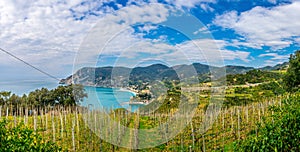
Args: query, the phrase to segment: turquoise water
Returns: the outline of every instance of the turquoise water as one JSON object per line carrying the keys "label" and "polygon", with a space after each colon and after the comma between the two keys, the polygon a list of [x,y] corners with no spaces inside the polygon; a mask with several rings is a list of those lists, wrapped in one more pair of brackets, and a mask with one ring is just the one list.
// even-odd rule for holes
{"label": "turquoise water", "polygon": [[[85,87],[85,90],[88,95],[88,98],[85,98],[81,105],[86,106],[90,105],[96,108],[115,109],[120,108],[124,108],[128,110],[134,111],[138,109],[139,105],[133,105],[130,107],[128,103],[131,97],[136,95],[132,92],[128,91],[117,88],[109,88],[89,87]],[[41,89],[42,87],[50,89],[53,89],[59,86],[57,82],[53,81],[30,80],[23,80],[15,81],[17,80],[13,81],[0,81],[0,91],[10,91],[20,96],[21,96],[37,89]]]}
{"label": "turquoise water", "polygon": [[138,109],[139,105],[131,105],[130,107],[128,103],[131,97],[135,96],[136,95],[132,92],[118,88],[111,88],[91,87],[85,87],[85,90],[88,95],[81,104],[83,106],[88,106],[91,108],[107,109],[107,110],[120,108],[124,108],[128,110],[134,111]]}

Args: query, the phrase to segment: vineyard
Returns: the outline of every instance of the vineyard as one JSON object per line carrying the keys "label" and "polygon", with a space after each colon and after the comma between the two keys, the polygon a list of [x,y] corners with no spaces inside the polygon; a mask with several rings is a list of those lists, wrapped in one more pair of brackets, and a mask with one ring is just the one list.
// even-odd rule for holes
{"label": "vineyard", "polygon": [[[161,142],[163,143],[151,148],[144,149],[141,151],[232,151],[235,143],[246,138],[250,132],[257,132],[257,123],[263,124],[266,116],[270,116],[273,112],[268,109],[274,105],[281,106],[281,99],[287,97],[277,97],[241,106],[223,107],[219,112],[215,120],[211,117],[205,114],[205,107],[200,103],[191,121],[184,115],[176,115],[171,111],[165,113],[138,111],[134,113],[129,112],[123,109],[119,109],[108,111],[93,110],[91,107],[85,108],[76,106],[34,107],[29,106],[12,109],[12,106],[4,105],[0,107],[0,117],[9,121],[7,127],[12,128],[22,124],[34,130],[34,132],[41,135],[44,141],[51,141],[57,144],[67,151],[131,151],[151,142],[154,144]],[[181,120],[186,127],[172,139],[167,136],[174,132],[174,126],[166,126],[165,123],[174,119]],[[159,131],[157,139],[164,137],[171,139],[164,143],[164,140],[156,141],[153,137],[149,139],[146,134],[139,131],[142,129],[146,131],[158,127]],[[212,124],[204,134],[202,132],[203,126],[202,122],[206,119],[210,122],[207,124]],[[107,142],[101,139],[100,136],[111,141]],[[121,147],[109,143],[123,146]]]}
{"label": "vineyard", "polygon": [[[208,90],[204,89],[198,93],[197,87],[187,87],[181,90],[176,87],[170,88],[165,95],[161,95],[147,105],[134,112],[123,108],[115,109],[101,109],[94,105],[79,106],[76,101],[87,97],[81,85],[60,86],[53,90],[41,89],[20,97],[8,92],[0,92],[0,118],[0,151],[123,151],[225,151],[300,151],[300,124],[300,112],[299,75],[300,51],[296,51],[297,56],[292,56],[287,73],[283,75],[273,74],[255,70],[241,75],[232,75],[230,79],[232,86],[226,88],[225,94],[217,89]],[[251,80],[259,83],[253,84],[240,84],[240,80]]]}

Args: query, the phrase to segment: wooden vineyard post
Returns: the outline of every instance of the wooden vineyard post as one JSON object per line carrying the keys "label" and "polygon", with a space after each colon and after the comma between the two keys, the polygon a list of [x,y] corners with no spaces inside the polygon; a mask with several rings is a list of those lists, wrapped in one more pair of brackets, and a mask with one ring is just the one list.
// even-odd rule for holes
{"label": "wooden vineyard post", "polygon": [[222,116],[222,125],[223,131],[225,128],[225,121],[226,111],[227,113],[226,109],[227,108],[225,108],[222,113],[223,113]]}
{"label": "wooden vineyard post", "polygon": [[42,123],[42,117],[43,115],[41,111],[42,111],[40,106],[38,106],[37,111],[37,115],[36,113],[37,117],[37,131],[39,131],[39,126],[40,126],[44,125]]}
{"label": "wooden vineyard post", "polygon": [[45,131],[49,130],[48,129],[48,116],[49,110],[47,110],[47,107],[44,112],[45,112]]}
{"label": "wooden vineyard post", "polygon": [[118,139],[117,137],[118,142],[117,140],[118,144],[121,144],[121,137],[123,133],[122,131],[121,133],[121,119],[122,119],[120,111],[118,113],[119,122],[118,120]]}
{"label": "wooden vineyard post", "polygon": [[34,130],[36,134],[37,128],[37,123],[36,110],[35,109],[31,110],[33,111],[34,123]]}
{"label": "wooden vineyard post", "polygon": [[[255,127],[256,138],[258,135],[258,131],[257,133],[258,130],[256,129],[258,129],[256,124],[255,121],[256,121],[255,116],[253,120],[255,122],[253,124]],[[253,104],[253,111],[252,115],[256,114],[255,113],[255,108]],[[258,110],[259,110],[259,109],[258,108]]]}
{"label": "wooden vineyard post", "polygon": [[[250,124],[252,128],[253,124],[256,124],[252,121],[254,121],[255,117],[253,117],[251,121],[250,119]],[[254,110],[255,111],[253,103],[252,104],[251,108],[252,106],[252,112],[251,116],[254,116]],[[250,118],[251,118],[251,117],[250,116]]]}
{"label": "wooden vineyard post", "polygon": [[58,111],[60,119],[60,125],[61,123],[60,127],[61,125],[60,129],[61,135],[61,139],[63,139],[64,126],[63,123],[62,110],[61,112],[62,108],[60,106],[58,110]]}
{"label": "wooden vineyard post", "polygon": [[44,111],[42,107],[40,109],[40,122],[42,130],[44,127],[44,117],[43,119],[44,115],[43,111],[44,113]]}
{"label": "wooden vineyard post", "polygon": [[233,132],[233,112],[234,108],[233,107],[230,111],[231,123],[231,132]]}
{"label": "wooden vineyard post", "polygon": [[14,122],[14,126],[15,128],[17,123],[16,116],[16,112],[13,112]]}
{"label": "wooden vineyard post", "polygon": [[[64,125],[67,130],[66,126],[67,128],[67,116],[68,114],[70,118],[70,115],[72,119],[73,117],[75,116],[71,115],[72,113],[69,108],[68,113],[65,107],[64,109],[63,115],[64,117]],[[68,132],[69,133],[66,129],[66,136],[68,136]]]}
{"label": "wooden vineyard post", "polygon": [[139,140],[138,137],[139,123],[139,116],[140,114],[138,109],[137,112],[134,124],[134,145],[135,147],[133,148],[137,150],[138,148],[139,141],[137,140]]}
{"label": "wooden vineyard post", "polygon": [[265,104],[263,102],[262,105],[262,115],[264,116],[265,113],[264,108]]}
{"label": "wooden vineyard post", "polygon": [[181,147],[181,151],[184,151],[183,146],[183,133],[180,133],[180,141]]}
{"label": "wooden vineyard post", "polygon": [[15,119],[14,117],[15,121],[15,127],[19,122],[20,115],[19,110],[19,106],[17,105],[15,109],[15,114],[14,115]]}
{"label": "wooden vineyard post", "polygon": [[42,107],[40,108],[41,112],[40,110],[41,118],[41,127],[43,134],[44,137],[45,133],[44,127],[45,129],[44,118],[45,114],[44,111],[45,111],[44,107]]}
{"label": "wooden vineyard post", "polygon": [[202,137],[202,143],[203,151],[205,152],[206,151],[205,144],[205,136],[203,132]]}
{"label": "wooden vineyard post", "polygon": [[0,118],[2,118],[2,106],[0,106]]}
{"label": "wooden vineyard post", "polygon": [[249,122],[249,118],[248,109],[248,105],[246,105],[246,119],[247,125]]}
{"label": "wooden vineyard post", "polygon": [[98,116],[99,118],[97,119],[100,119],[99,126],[99,133],[100,137],[99,138],[100,142],[100,146],[99,147],[101,152],[103,151],[102,138],[101,140],[102,130],[102,126],[104,122],[102,121],[104,121],[104,117],[102,112],[104,112],[100,110]]}
{"label": "wooden vineyard post", "polygon": [[80,146],[79,148],[80,145],[79,142],[80,136],[79,138],[80,134],[79,131],[80,133],[79,123],[78,112],[79,114],[80,109],[78,109],[77,105],[75,111],[76,126],[77,141],[77,146],[79,150]]}
{"label": "wooden vineyard post", "polygon": [[274,124],[274,120],[273,115],[274,115],[274,111],[272,109],[272,118],[271,116],[272,120],[272,124]]}
{"label": "wooden vineyard post", "polygon": [[280,109],[282,106],[281,99],[280,101],[279,99],[279,103]]}
{"label": "wooden vineyard post", "polygon": [[222,138],[222,148],[224,152],[224,149],[225,145],[224,141],[225,139],[224,138],[226,130],[225,129],[225,119],[227,110],[225,109],[227,109],[225,106],[222,116],[222,133],[223,131]]}
{"label": "wooden vineyard post", "polygon": [[22,105],[21,107],[20,105],[19,110],[18,122],[22,121],[23,117]]}
{"label": "wooden vineyard post", "polygon": [[17,122],[18,124],[21,120],[22,122],[22,109],[20,105],[18,108],[19,113],[18,111],[18,115],[17,119],[18,117],[18,122]]}
{"label": "wooden vineyard post", "polygon": [[238,132],[238,140],[240,140],[240,125],[241,121],[240,112],[240,108],[237,109],[238,117],[238,128],[237,126]]}
{"label": "wooden vineyard post", "polygon": [[[213,144],[212,142],[213,148],[213,150],[216,150],[216,139],[217,141],[216,137],[217,133],[216,128],[218,126],[215,125],[217,121],[213,122],[211,119],[211,125],[213,125],[211,127],[213,136],[211,137],[213,137],[212,140]],[[211,118],[213,117],[213,114],[211,114]]]}
{"label": "wooden vineyard post", "polygon": [[195,133],[193,125],[193,124],[192,120],[191,123],[190,121],[191,129],[192,135],[191,133],[193,145],[192,144],[193,151],[195,147]]}
{"label": "wooden vineyard post", "polygon": [[261,122],[261,117],[260,114],[261,116],[260,109],[261,107],[259,103],[258,112],[258,117],[260,124]]}
{"label": "wooden vineyard post", "polygon": [[97,133],[97,123],[98,125],[97,120],[98,120],[97,117],[97,113],[96,109],[93,111],[94,115],[94,132]]}
{"label": "wooden vineyard post", "polygon": [[[97,123],[96,125],[97,119],[96,118],[95,109],[93,108],[91,112],[91,119],[92,123],[90,125],[92,133],[93,131],[96,135],[97,134],[96,131],[96,127]],[[96,145],[95,146],[96,143],[93,139],[92,137],[92,143],[93,151],[95,151]],[[93,127],[92,125],[93,123]]]}
{"label": "wooden vineyard post", "polygon": [[9,113],[8,115],[9,112],[9,107],[6,107],[6,121],[8,118]]}
{"label": "wooden vineyard post", "polygon": [[26,105],[25,114],[25,120],[24,118],[25,122],[25,125],[27,125],[28,119],[28,107]]}
{"label": "wooden vineyard post", "polygon": [[76,151],[75,144],[75,132],[74,134],[75,126],[75,118],[73,118],[72,121],[72,143],[73,151]]}
{"label": "wooden vineyard post", "polygon": [[24,108],[25,113],[23,115],[23,122],[26,126],[26,108]]}
{"label": "wooden vineyard post", "polygon": [[54,111],[50,112],[53,113],[49,116],[51,116],[52,124],[52,128],[53,142],[57,141],[56,140],[55,134],[55,130],[54,117]]}

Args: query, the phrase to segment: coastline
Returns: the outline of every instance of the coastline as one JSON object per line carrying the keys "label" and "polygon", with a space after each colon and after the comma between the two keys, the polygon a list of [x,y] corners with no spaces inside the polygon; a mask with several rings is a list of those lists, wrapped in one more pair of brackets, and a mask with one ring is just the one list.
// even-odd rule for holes
{"label": "coastline", "polygon": [[131,98],[137,95],[137,93],[127,88],[118,88],[114,87],[114,88],[109,87],[91,86],[84,86],[85,89],[88,95],[88,98],[85,98],[83,102],[82,102],[84,106],[86,106],[90,104],[98,106],[98,104],[101,108],[108,109],[116,109],[121,108],[130,109],[133,113],[136,109],[145,104],[140,103],[134,104],[135,103],[130,103]]}
{"label": "coastline", "polygon": [[138,92],[130,89],[128,88],[119,88],[120,91],[124,91],[129,92],[133,94],[135,97],[138,93]]}
{"label": "coastline", "polygon": [[108,87],[102,86],[88,85],[84,85],[84,87],[88,87],[101,88],[112,89],[116,89],[120,91],[129,92],[133,94],[135,97],[138,93],[138,92],[129,88],[119,87]]}

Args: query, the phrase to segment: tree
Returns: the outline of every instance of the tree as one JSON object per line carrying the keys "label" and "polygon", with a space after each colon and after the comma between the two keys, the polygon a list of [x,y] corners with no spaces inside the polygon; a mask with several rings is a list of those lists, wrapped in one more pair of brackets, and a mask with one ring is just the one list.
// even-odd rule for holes
{"label": "tree", "polygon": [[39,106],[52,105],[54,104],[54,100],[53,91],[50,91],[46,88],[42,88],[31,92],[30,93],[28,96],[27,104],[38,106],[39,104]]}
{"label": "tree", "polygon": [[[0,101],[2,101],[1,104],[6,104],[6,102],[8,102],[9,97],[10,99],[11,93],[12,92],[4,91],[2,92],[0,92],[0,97],[1,97]],[[3,98],[2,99],[2,97],[3,97]]]}
{"label": "tree", "polygon": [[81,85],[79,85],[75,84],[77,85],[61,86],[57,87],[57,88],[52,90],[48,90],[47,88],[36,89],[36,90],[29,93],[28,96],[24,94],[21,98],[15,94],[11,94],[11,92],[0,92],[0,104],[6,104],[26,106],[26,105],[35,106],[42,106],[53,105],[56,103],[63,105],[74,105],[77,103],[82,102],[85,97],[87,97],[87,95],[84,90],[84,87]]}
{"label": "tree", "polygon": [[84,89],[82,85],[78,85],[74,84],[76,85],[62,86],[60,86],[55,89],[52,94],[56,102],[63,105],[75,105],[75,104],[80,102],[84,100],[82,99],[85,97],[87,97],[87,95],[84,91]]}
{"label": "tree", "polygon": [[22,94],[24,95],[21,97],[21,102],[20,106],[21,106],[25,107],[28,101],[28,96],[26,94]]}
{"label": "tree", "polygon": [[1,94],[0,92],[0,104],[3,104],[4,103],[4,99]]}
{"label": "tree", "polygon": [[299,50],[294,53],[296,54],[291,54],[290,57],[289,62],[289,66],[286,73],[284,77],[284,83],[287,91],[292,92],[298,91],[300,87],[300,50]]}
{"label": "tree", "polygon": [[8,99],[7,104],[14,105],[15,106],[21,103],[21,98],[15,94],[12,94],[10,98]]}
{"label": "tree", "polygon": [[78,102],[82,102],[85,97],[87,97],[87,95],[84,90],[84,87],[82,85],[76,84],[75,85],[71,85],[73,94],[74,101],[78,103]]}

